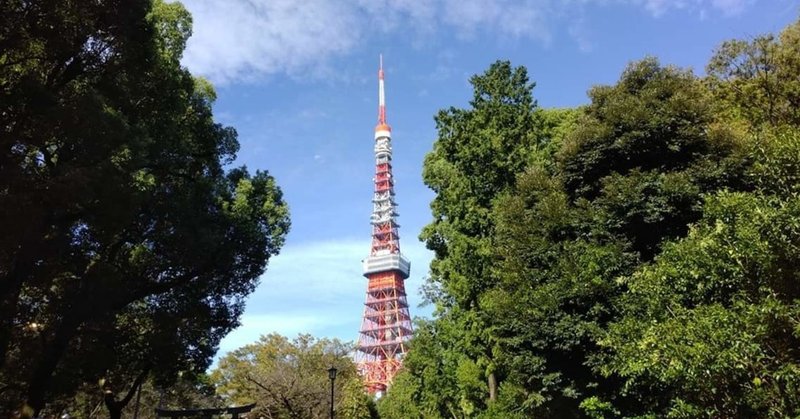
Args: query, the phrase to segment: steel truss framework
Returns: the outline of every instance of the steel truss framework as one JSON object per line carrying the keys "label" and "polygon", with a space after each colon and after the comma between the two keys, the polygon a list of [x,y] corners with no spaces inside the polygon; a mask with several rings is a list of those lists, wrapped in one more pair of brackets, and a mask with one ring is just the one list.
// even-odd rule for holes
{"label": "steel truss framework", "polygon": [[379,71],[379,120],[375,132],[375,153],[376,165],[374,181],[373,210],[371,218],[372,230],[372,241],[370,255],[364,262],[364,274],[368,279],[366,298],[356,355],[358,367],[367,389],[371,393],[382,393],[388,388],[400,367],[407,348],[407,342],[413,332],[404,283],[410,272],[410,264],[400,253],[397,217],[392,169],[391,129],[386,122],[382,61]]}

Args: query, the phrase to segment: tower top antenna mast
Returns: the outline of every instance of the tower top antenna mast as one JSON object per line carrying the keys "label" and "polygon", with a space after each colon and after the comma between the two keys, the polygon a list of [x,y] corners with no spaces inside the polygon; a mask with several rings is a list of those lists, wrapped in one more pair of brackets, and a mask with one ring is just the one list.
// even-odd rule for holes
{"label": "tower top antenna mast", "polygon": [[384,90],[384,76],[382,54],[379,54],[379,68],[378,72],[379,86],[379,108],[378,123],[378,127],[376,127],[376,131],[380,130],[391,131],[386,121],[385,91]]}

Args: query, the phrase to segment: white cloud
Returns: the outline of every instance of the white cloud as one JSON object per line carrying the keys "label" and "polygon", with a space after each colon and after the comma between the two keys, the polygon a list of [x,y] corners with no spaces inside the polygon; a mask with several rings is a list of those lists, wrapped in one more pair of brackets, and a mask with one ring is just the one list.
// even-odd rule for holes
{"label": "white cloud", "polygon": [[436,16],[438,9],[436,1],[406,0],[356,0],[356,6],[361,9],[366,19],[361,23],[366,25],[371,29],[376,29],[386,32],[398,29],[402,23],[410,23],[411,27],[404,27],[405,31],[409,29],[424,32],[431,32],[435,27]]}
{"label": "white cloud", "polygon": [[657,17],[671,10],[688,10],[698,15],[701,19],[706,17],[706,7],[710,7],[719,11],[728,16],[739,14],[748,6],[756,0],[644,0],[644,4],[647,9]]}
{"label": "white cloud", "polygon": [[459,30],[461,34],[473,35],[477,31],[497,32],[503,35],[531,39],[546,42],[550,41],[550,30],[546,20],[546,15],[552,15],[556,10],[558,2],[530,0],[523,1],[513,0],[497,0],[488,2],[483,0],[442,0],[443,16],[444,23]]}
{"label": "white cloud", "polygon": [[585,18],[581,17],[581,18],[576,19],[569,25],[568,30],[569,35],[573,38],[581,52],[592,52],[593,47],[589,33],[586,25]]}
{"label": "white cloud", "polygon": [[[587,5],[599,7],[609,3],[621,3],[644,8],[656,17],[672,11],[683,11],[702,17],[711,9],[728,16],[740,13],[756,0],[428,0],[183,0],[194,17],[194,34],[188,43],[184,63],[191,69],[218,83],[246,80],[255,80],[277,73],[288,74],[298,78],[336,75],[329,66],[331,59],[345,56],[368,41],[376,29],[384,34],[395,32],[399,35],[423,34],[425,40],[434,40],[436,34],[452,32],[463,38],[485,35],[533,40],[548,44],[559,27],[574,28],[576,20],[580,20]],[[587,47],[575,30],[568,30],[582,49]]]}
{"label": "white cloud", "polygon": [[741,13],[748,6],[753,3],[754,0],[711,0],[712,6],[720,10],[727,15],[735,15]]}
{"label": "white cloud", "polygon": [[185,4],[193,15],[194,31],[188,43],[184,59],[184,64],[217,82],[225,82],[237,79],[250,79],[279,72],[300,74],[313,71],[313,66],[333,56],[347,52],[358,42],[360,35],[356,12],[347,2],[328,0],[186,0]]}

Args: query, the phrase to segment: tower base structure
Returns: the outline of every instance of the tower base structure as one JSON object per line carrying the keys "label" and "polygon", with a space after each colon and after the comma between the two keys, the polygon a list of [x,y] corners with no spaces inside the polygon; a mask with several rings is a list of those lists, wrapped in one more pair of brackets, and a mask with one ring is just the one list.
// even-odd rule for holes
{"label": "tower base structure", "polygon": [[356,358],[358,368],[367,389],[371,394],[380,394],[385,391],[400,368],[406,351],[406,345],[413,332],[404,283],[410,272],[410,264],[406,258],[399,254],[370,256],[364,263],[364,275],[368,280],[366,300]]}

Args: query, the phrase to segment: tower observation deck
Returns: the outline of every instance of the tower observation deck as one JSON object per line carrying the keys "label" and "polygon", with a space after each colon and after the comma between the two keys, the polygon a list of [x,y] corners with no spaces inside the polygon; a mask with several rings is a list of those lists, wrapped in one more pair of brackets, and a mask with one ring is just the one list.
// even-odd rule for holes
{"label": "tower observation deck", "polygon": [[378,74],[379,84],[379,115],[374,137],[375,167],[373,209],[371,217],[372,239],[370,254],[363,262],[363,272],[368,281],[364,311],[357,347],[356,361],[367,390],[373,394],[385,392],[401,366],[407,343],[413,332],[404,284],[410,273],[410,263],[400,252],[397,217],[392,166],[391,128],[386,121],[384,86],[384,75],[381,56]]}

